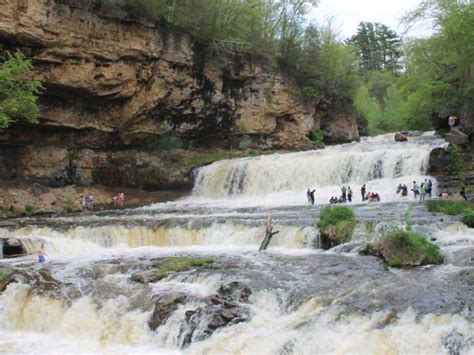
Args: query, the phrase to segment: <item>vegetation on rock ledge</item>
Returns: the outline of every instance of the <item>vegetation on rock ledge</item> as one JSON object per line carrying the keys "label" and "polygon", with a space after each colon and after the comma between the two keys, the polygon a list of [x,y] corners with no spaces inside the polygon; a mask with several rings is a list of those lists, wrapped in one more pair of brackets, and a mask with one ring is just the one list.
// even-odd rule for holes
{"label": "vegetation on rock ledge", "polygon": [[353,210],[344,206],[339,206],[335,207],[327,207],[321,210],[319,225],[321,233],[321,246],[323,249],[327,249],[336,245],[348,242],[351,238],[356,222]]}
{"label": "vegetation on rock ledge", "polygon": [[415,266],[429,264],[438,264],[442,263],[443,259],[438,247],[429,241],[422,235],[412,232],[400,230],[396,230],[385,235],[371,247],[372,251],[377,251],[382,255],[386,263],[392,267],[400,267]]}
{"label": "vegetation on rock ledge", "polygon": [[43,88],[40,82],[33,79],[33,67],[30,60],[25,59],[24,55],[19,50],[13,55],[7,52],[7,58],[0,67],[0,129],[8,127],[16,121],[22,119],[26,120],[32,123],[37,123],[38,119],[38,109],[37,102],[38,96]]}
{"label": "vegetation on rock ledge", "polygon": [[132,276],[132,280],[143,283],[154,282],[158,281],[168,276],[172,272],[181,272],[189,270],[196,267],[200,267],[211,264],[214,262],[212,258],[204,258],[182,257],[167,257],[158,260],[153,266],[151,270],[146,270],[148,271],[134,273]]}
{"label": "vegetation on rock ledge", "polygon": [[450,215],[463,215],[462,220],[465,224],[471,228],[474,228],[474,210],[471,206],[467,201],[460,201],[438,200],[432,200],[427,202],[428,210],[431,212],[437,212],[444,213]]}

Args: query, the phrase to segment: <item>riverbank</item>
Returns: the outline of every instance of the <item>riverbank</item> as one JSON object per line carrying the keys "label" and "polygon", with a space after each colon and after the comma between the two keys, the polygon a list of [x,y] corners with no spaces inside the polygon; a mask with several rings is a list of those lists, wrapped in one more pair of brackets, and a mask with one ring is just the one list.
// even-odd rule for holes
{"label": "riverbank", "polygon": [[[93,210],[112,210],[137,207],[153,203],[170,201],[189,194],[190,190],[164,191],[148,191],[140,189],[124,188],[114,188],[103,186],[77,186],[73,185],[69,186],[54,188],[34,184],[30,186],[4,188],[0,189],[1,193],[0,202],[0,218],[4,218],[45,214],[50,214],[78,212],[82,211],[80,204],[80,200],[82,196],[90,195],[94,196],[94,206]],[[125,194],[125,201],[121,208],[113,205],[113,197],[122,192]]]}

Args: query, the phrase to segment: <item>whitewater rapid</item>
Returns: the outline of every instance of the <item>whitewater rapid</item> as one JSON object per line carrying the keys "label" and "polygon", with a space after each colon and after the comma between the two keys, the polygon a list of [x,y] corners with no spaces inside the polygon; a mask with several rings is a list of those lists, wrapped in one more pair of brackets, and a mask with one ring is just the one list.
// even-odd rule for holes
{"label": "whitewater rapid", "polygon": [[[394,192],[399,183],[409,184],[435,178],[427,175],[430,150],[447,144],[430,132],[409,137],[409,142],[394,143],[392,135],[364,138],[360,142],[330,147],[322,150],[221,161],[198,169],[192,195],[178,201],[156,204],[132,210],[78,214],[58,217],[38,217],[0,222],[0,240],[16,238],[22,242],[27,252],[34,253],[41,242],[46,245],[47,261],[43,267],[37,263],[35,255],[0,261],[0,266],[15,270],[23,281],[9,285],[0,295],[0,353],[103,353],[210,354],[340,354],[353,353],[376,354],[470,354],[474,353],[473,280],[474,230],[468,228],[455,216],[432,215],[424,205],[410,196],[402,198]],[[400,270],[388,268],[378,258],[357,255],[360,248],[391,229],[410,228],[425,235],[439,246],[445,260],[442,265]],[[330,196],[340,194],[340,184],[351,185],[354,192],[352,207],[358,220],[352,241],[327,251],[319,249],[318,217]],[[220,306],[215,300],[223,285],[237,284],[251,289],[248,301],[232,300],[233,304],[245,310],[246,320],[229,324],[209,333],[208,323],[213,320],[209,310]],[[163,279],[144,284],[133,280],[133,274],[146,270],[164,257],[213,258],[213,265],[169,274]],[[148,322],[163,298],[186,297],[161,325],[152,330]],[[268,214],[272,216],[277,233],[266,252],[258,252]],[[369,190],[382,195],[382,203],[362,203],[358,190],[364,182]],[[316,188],[316,206],[307,205],[306,188]]]}

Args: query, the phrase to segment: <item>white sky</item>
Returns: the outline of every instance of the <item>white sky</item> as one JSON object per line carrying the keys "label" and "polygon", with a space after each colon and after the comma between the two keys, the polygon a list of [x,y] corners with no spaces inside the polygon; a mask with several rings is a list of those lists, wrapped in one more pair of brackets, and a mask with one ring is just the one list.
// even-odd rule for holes
{"label": "white sky", "polygon": [[[311,19],[314,19],[321,24],[325,23],[327,18],[333,17],[333,25],[334,29],[339,30],[342,38],[350,37],[356,33],[359,22],[378,22],[384,24],[401,35],[404,30],[403,25],[400,25],[400,20],[405,13],[417,7],[421,0],[320,0],[319,5],[307,16]],[[422,25],[418,25],[407,33],[411,36],[426,36],[432,33],[431,25],[427,24]]]}

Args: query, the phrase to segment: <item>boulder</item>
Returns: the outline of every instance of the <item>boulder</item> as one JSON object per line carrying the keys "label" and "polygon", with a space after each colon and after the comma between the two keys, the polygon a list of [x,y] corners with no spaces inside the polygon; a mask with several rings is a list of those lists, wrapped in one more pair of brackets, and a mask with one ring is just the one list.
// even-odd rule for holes
{"label": "boulder", "polygon": [[401,133],[396,133],[394,137],[395,141],[398,142],[403,142],[408,140],[406,135],[405,135]]}
{"label": "boulder", "polygon": [[463,132],[456,128],[451,128],[450,132],[445,135],[445,139],[450,143],[454,144],[458,144],[460,145],[469,143],[469,139],[468,135],[464,134]]}
{"label": "boulder", "polygon": [[248,286],[236,281],[221,285],[216,293],[208,297],[201,297],[180,293],[159,295],[155,303],[155,307],[152,315],[148,323],[150,329],[155,330],[160,326],[182,305],[190,303],[191,308],[185,311],[185,323],[181,328],[181,333],[179,337],[182,347],[186,346],[193,342],[204,340],[212,335],[214,331],[222,327],[242,322],[248,319],[250,311],[246,303],[252,292]]}
{"label": "boulder", "polygon": [[188,297],[184,294],[178,293],[176,294],[167,294],[159,296],[155,303],[155,307],[152,315],[148,323],[151,330],[156,330],[160,325],[164,324],[171,314],[178,309],[178,307],[186,301]]}

